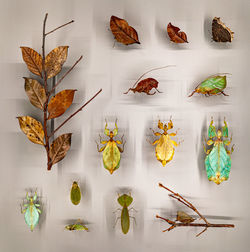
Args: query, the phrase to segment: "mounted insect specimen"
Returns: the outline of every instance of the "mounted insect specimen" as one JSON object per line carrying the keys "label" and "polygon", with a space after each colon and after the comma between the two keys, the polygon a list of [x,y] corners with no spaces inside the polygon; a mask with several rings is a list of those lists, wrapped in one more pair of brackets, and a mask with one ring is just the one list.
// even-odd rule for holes
{"label": "mounted insect specimen", "polygon": [[218,95],[223,94],[224,96],[228,96],[228,95],[224,93],[224,89],[226,88],[227,84],[226,76],[214,75],[209,77],[200,83],[195,89],[188,97],[194,96],[192,95],[195,93],[199,93],[203,94],[208,97],[209,96]]}
{"label": "mounted insect specimen", "polygon": [[234,37],[234,32],[231,31],[220,19],[220,18],[215,17],[212,22],[212,36],[214,41],[217,42],[232,42],[232,41]]}
{"label": "mounted insect specimen", "polygon": [[156,132],[152,129],[154,135],[156,136],[160,136],[160,138],[156,140],[152,143],[149,144],[156,145],[155,149],[155,153],[157,160],[161,162],[163,166],[164,166],[173,159],[175,148],[174,150],[174,146],[178,146],[177,142],[171,139],[171,137],[176,136],[177,132],[177,131],[174,133],[168,133],[168,129],[169,130],[173,128],[173,123],[171,119],[170,117],[170,121],[166,124],[162,125],[164,124],[159,120],[158,123],[158,128],[164,131],[163,132],[163,133]]}
{"label": "mounted insect specimen", "polygon": [[136,43],[136,44],[140,44],[136,30],[128,24],[126,20],[119,18],[115,16],[111,16],[110,21],[110,28],[116,40],[121,43],[125,45],[128,45]]}
{"label": "mounted insect specimen", "polygon": [[70,196],[71,201],[74,205],[78,205],[80,203],[81,197],[81,191],[79,186],[77,182],[75,180],[72,185]]}
{"label": "mounted insect specimen", "polygon": [[231,155],[234,149],[234,144],[229,151],[226,146],[230,146],[232,140],[232,136],[230,140],[228,138],[228,127],[226,122],[224,118],[224,125],[221,130],[219,129],[216,133],[216,129],[213,123],[213,118],[211,121],[208,131],[208,137],[209,139],[208,142],[205,138],[205,143],[213,148],[207,150],[204,144],[204,150],[206,154],[205,162],[205,166],[207,174],[208,180],[213,181],[218,185],[222,182],[228,179],[231,168],[231,159],[230,155]]}
{"label": "mounted insect specimen", "polygon": [[73,224],[70,224],[65,226],[65,229],[71,231],[81,231],[83,230],[88,231],[88,229],[80,219],[78,220]]}
{"label": "mounted insect specimen", "polygon": [[[130,91],[133,91],[134,93],[138,92],[139,93],[145,93],[148,95],[154,95],[156,92],[161,93],[157,88],[158,88],[158,82],[156,79],[152,78],[148,78],[141,80],[143,76],[144,76],[148,73],[157,70],[173,66],[171,65],[167,66],[152,69],[146,72],[142,75],[139,78],[134,84],[132,88],[129,88],[127,92],[123,93],[126,94]],[[150,92],[153,88],[156,90],[155,92],[151,93]]]}
{"label": "mounted insect specimen", "polygon": [[116,224],[119,218],[120,220],[121,218],[121,228],[123,233],[126,234],[128,233],[130,226],[130,218],[133,218],[135,221],[135,217],[130,216],[129,213],[130,210],[134,208],[127,209],[131,204],[133,201],[133,197],[132,199],[131,195],[123,194],[124,195],[119,196],[117,200],[120,205],[121,205],[122,209],[117,209],[120,210],[121,210],[121,216],[116,219]]}
{"label": "mounted insect specimen", "polygon": [[174,199],[175,199],[183,204],[192,210],[198,215],[199,219],[204,221],[204,223],[192,223],[197,220],[186,213],[181,211],[177,211],[177,217],[175,221],[170,220],[156,215],[156,218],[159,218],[165,221],[169,224],[172,225],[167,229],[163,230],[163,232],[170,231],[175,228],[178,227],[204,227],[204,229],[199,233],[195,236],[197,237],[203,233],[209,228],[234,228],[234,224],[212,224],[209,222],[207,220],[195,207],[194,205],[193,205],[183,197],[182,196],[159,183],[159,186],[165,189],[170,192],[169,196]]}
{"label": "mounted insect specimen", "polygon": [[181,29],[177,28],[179,27],[173,26],[170,22],[167,27],[167,30],[170,40],[175,43],[188,43],[187,38],[187,36],[185,32],[179,30]]}
{"label": "mounted insect specimen", "polygon": [[27,191],[26,197],[27,203],[23,204],[24,209],[21,210],[22,214],[24,214],[24,218],[26,223],[30,228],[30,229],[32,232],[37,224],[38,224],[39,220],[39,214],[41,214],[41,210],[39,209],[40,205],[38,201],[37,200],[37,194],[35,191],[35,195],[32,197],[29,196]]}
{"label": "mounted insect specimen", "polygon": [[49,133],[48,122],[52,119],[57,118],[63,114],[72,104],[76,89],[70,89],[64,90],[58,93],[50,99],[56,88],[68,74],[69,74],[82,58],[82,55],[75,63],[58,81],[51,90],[49,90],[48,83],[49,79],[54,77],[59,74],[67,58],[68,50],[68,46],[60,46],[54,49],[45,57],[45,40],[48,35],[61,28],[73,22],[73,20],[46,33],[45,28],[48,15],[46,13],[43,25],[42,56],[34,50],[28,47],[21,47],[23,59],[31,73],[32,73],[39,77],[39,82],[37,79],[25,77],[25,90],[31,104],[43,111],[43,124],[30,116],[19,116],[18,118],[21,129],[31,142],[44,146],[47,154],[47,169],[50,170],[52,166],[64,158],[70,148],[71,142],[71,137],[72,133],[63,134],[58,137],[50,144],[50,140],[61,127],[80,111],[102,91],[101,89],[88,101],[59,125],[58,127]]}
{"label": "mounted insect specimen", "polygon": [[[123,135],[120,142],[120,140],[116,140],[112,139],[118,134],[117,119],[115,123],[115,128],[112,132],[108,129],[107,128],[107,122],[105,119],[106,123],[104,133],[104,134],[110,138],[107,142],[106,140],[103,141],[100,135],[100,143],[106,146],[99,148],[98,142],[97,144],[97,148],[98,152],[103,152],[103,164],[105,168],[106,169],[112,174],[113,172],[119,168],[121,156],[120,155],[124,150],[125,141],[123,144],[123,142]],[[120,146],[116,145],[119,144],[119,145],[124,144],[122,149]]]}

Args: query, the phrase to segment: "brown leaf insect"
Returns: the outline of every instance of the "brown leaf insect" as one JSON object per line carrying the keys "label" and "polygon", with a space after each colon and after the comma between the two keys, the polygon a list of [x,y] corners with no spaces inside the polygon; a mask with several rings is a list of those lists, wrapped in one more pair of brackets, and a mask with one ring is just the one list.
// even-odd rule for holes
{"label": "brown leaf insect", "polygon": [[[152,69],[148,71],[141,75],[137,81],[136,81],[132,87],[133,88],[129,88],[128,91],[123,94],[127,94],[129,91],[133,91],[134,93],[138,92],[139,93],[145,93],[148,95],[154,95],[156,92],[161,93],[157,88],[158,88],[158,82],[156,79],[152,78],[148,78],[141,80],[142,78],[143,77],[150,72],[161,69],[173,66],[174,65],[168,65],[170,66],[166,66]],[[155,92],[151,93],[150,92],[153,88],[156,90]]]}
{"label": "brown leaf insect", "polygon": [[170,22],[167,27],[167,30],[170,40],[175,43],[188,43],[187,38],[187,36],[185,32],[179,30],[181,29],[177,27],[172,25]]}

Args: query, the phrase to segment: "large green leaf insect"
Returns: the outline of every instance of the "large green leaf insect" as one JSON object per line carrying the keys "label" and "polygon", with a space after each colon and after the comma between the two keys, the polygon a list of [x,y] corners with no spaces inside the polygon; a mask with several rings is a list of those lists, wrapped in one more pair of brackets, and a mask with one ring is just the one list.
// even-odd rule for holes
{"label": "large green leaf insect", "polygon": [[33,197],[29,197],[28,192],[27,193],[26,198],[28,203],[22,205],[25,208],[20,211],[24,214],[25,221],[28,226],[29,226],[31,231],[33,231],[33,230],[38,223],[39,221],[39,214],[41,214],[41,210],[38,207],[41,205],[37,203],[35,203],[37,200],[37,195],[36,191],[35,194]]}
{"label": "large green leaf insect", "polygon": [[208,146],[212,146],[212,148],[207,150],[204,144],[204,150],[207,155],[205,159],[205,165],[207,176],[210,181],[214,181],[218,185],[222,182],[228,179],[231,167],[231,159],[230,154],[232,154],[234,145],[231,148],[231,150],[229,150],[225,147],[231,145],[232,137],[228,140],[228,127],[226,122],[224,118],[224,125],[221,130],[219,129],[216,133],[216,129],[213,123],[213,118],[211,121],[208,131],[208,136],[209,140],[207,142],[206,138],[205,141]]}
{"label": "large green leaf insect", "polygon": [[[120,142],[120,140],[116,140],[112,139],[118,134],[117,119],[115,123],[115,128],[112,132],[108,129],[107,128],[107,122],[105,119],[106,123],[104,133],[104,134],[110,138],[108,141],[103,141],[100,135],[100,143],[106,145],[99,149],[99,146],[97,142],[97,148],[98,152],[102,152],[103,150],[103,162],[105,169],[107,169],[110,173],[111,174],[120,167],[120,159],[121,158],[120,153],[124,152],[124,147],[125,143],[123,143],[123,135]],[[116,145],[119,144],[123,144],[123,148],[122,148]]]}
{"label": "large green leaf insect", "polygon": [[135,217],[130,216],[129,213],[130,210],[134,208],[132,208],[128,209],[128,205],[129,207],[133,201],[133,197],[132,199],[131,195],[124,194],[122,195],[117,195],[119,196],[117,200],[118,202],[122,207],[123,208],[118,210],[121,210],[121,216],[117,218],[116,223],[118,219],[121,219],[121,228],[123,233],[126,234],[128,233],[130,226],[130,218],[133,218],[135,221]]}
{"label": "large green leaf insect", "polygon": [[74,205],[78,205],[80,203],[81,197],[81,193],[80,188],[77,182],[75,180],[72,185],[71,191],[70,195],[71,201]]}
{"label": "large green leaf insect", "polygon": [[80,219],[76,221],[75,224],[70,224],[65,226],[65,229],[71,231],[76,231],[74,230],[78,231],[82,231],[83,230],[88,231],[88,229],[83,223]]}
{"label": "large green leaf insect", "polygon": [[228,96],[228,95],[224,93],[224,89],[226,88],[227,84],[226,76],[214,75],[209,77],[200,83],[195,89],[188,97],[190,97],[195,93],[200,93],[205,95],[206,96],[218,95],[223,94],[224,96]]}

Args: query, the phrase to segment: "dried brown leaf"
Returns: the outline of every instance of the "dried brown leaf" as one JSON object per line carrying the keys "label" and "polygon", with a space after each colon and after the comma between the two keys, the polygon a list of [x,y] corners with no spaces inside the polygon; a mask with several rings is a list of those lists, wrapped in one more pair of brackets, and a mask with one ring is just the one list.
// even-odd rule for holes
{"label": "dried brown leaf", "polygon": [[32,73],[37,75],[41,77],[42,77],[42,59],[41,55],[31,48],[27,47],[21,47],[23,59],[25,62],[28,68]]}
{"label": "dried brown leaf", "polygon": [[127,21],[123,19],[121,19],[115,16],[111,16],[110,21],[110,28],[117,41],[126,45],[133,44],[135,43],[140,44],[136,30],[132,27],[128,25]]}
{"label": "dried brown leaf", "polygon": [[28,78],[24,77],[25,81],[25,90],[28,97],[31,103],[31,104],[40,109],[43,110],[44,103],[46,102],[46,94],[45,90],[41,84],[36,80],[31,78]]}
{"label": "dried brown leaf", "polygon": [[68,46],[59,46],[51,51],[46,57],[45,60],[45,68],[47,75],[47,77],[48,79],[57,75],[61,70],[62,66],[65,62],[67,58],[68,50]]}
{"label": "dried brown leaf", "polygon": [[69,108],[73,101],[75,90],[64,90],[54,95],[56,96],[52,97],[48,105],[48,109],[49,115],[48,119],[50,119],[58,117],[61,115]]}
{"label": "dried brown leaf", "polygon": [[49,157],[50,155],[52,165],[53,165],[61,160],[65,157],[67,153],[70,148],[71,144],[71,137],[72,133],[66,133],[68,134],[64,134],[56,138],[52,143],[50,147],[49,153]]}
{"label": "dried brown leaf", "polygon": [[171,41],[175,43],[188,43],[186,34],[184,33],[186,32],[180,32],[180,28],[173,26],[170,22],[167,27],[167,31]]}
{"label": "dried brown leaf", "polygon": [[29,116],[24,116],[20,117],[17,117],[19,121],[19,124],[21,129],[28,138],[28,139],[34,143],[44,145],[44,134],[43,127],[41,123],[35,119]]}

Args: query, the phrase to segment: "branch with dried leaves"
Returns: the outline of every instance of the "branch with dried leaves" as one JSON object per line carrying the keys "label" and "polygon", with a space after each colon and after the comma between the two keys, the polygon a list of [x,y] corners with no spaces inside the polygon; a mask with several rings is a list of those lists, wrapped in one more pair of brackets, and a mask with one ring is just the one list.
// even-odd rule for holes
{"label": "branch with dried leaves", "polygon": [[234,228],[234,224],[213,224],[209,223],[205,217],[188,201],[180,195],[179,194],[174,192],[168,188],[159,183],[159,186],[169,191],[170,192],[169,196],[177,200],[195,212],[200,218],[200,219],[204,221],[204,223],[192,223],[196,220],[195,219],[191,217],[191,216],[184,212],[180,211],[177,212],[177,219],[174,221],[156,215],[156,218],[159,218],[165,221],[172,226],[165,230],[163,230],[163,232],[172,230],[173,229],[177,227],[204,227],[204,229],[199,233],[195,236],[197,237],[203,233],[209,228],[211,227],[218,228]]}
{"label": "branch with dried leaves", "polygon": [[18,118],[21,130],[25,133],[29,140],[33,142],[44,146],[47,154],[47,169],[50,170],[52,166],[64,158],[70,148],[71,142],[71,137],[72,133],[67,133],[59,136],[50,144],[50,138],[67,122],[80,111],[102,91],[101,89],[88,101],[64,121],[54,130],[49,135],[48,130],[48,121],[58,117],[65,113],[66,111],[71,105],[74,99],[75,89],[69,89],[61,91],[51,98],[51,96],[55,89],[62,81],[74,68],[78,64],[82,58],[82,55],[75,63],[59,80],[50,91],[48,85],[48,79],[54,77],[60,73],[63,65],[67,58],[68,50],[68,46],[60,46],[54,49],[45,57],[45,40],[48,35],[65,26],[75,22],[73,20],[58,27],[46,33],[46,23],[48,15],[46,13],[43,24],[42,49],[42,55],[31,48],[27,47],[21,47],[23,59],[31,73],[32,73],[41,78],[41,81],[31,78],[25,77],[25,90],[31,104],[43,111],[43,124],[30,116],[21,116],[16,118]]}

